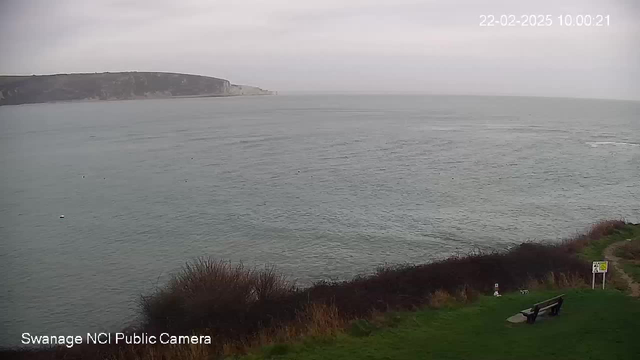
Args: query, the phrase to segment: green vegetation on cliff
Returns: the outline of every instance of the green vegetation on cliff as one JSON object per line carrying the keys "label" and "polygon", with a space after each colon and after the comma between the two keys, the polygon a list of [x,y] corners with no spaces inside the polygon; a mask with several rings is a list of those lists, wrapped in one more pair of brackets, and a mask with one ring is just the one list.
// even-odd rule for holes
{"label": "green vegetation on cliff", "polygon": [[112,100],[201,96],[271,95],[272,92],[249,86],[231,84],[228,80],[203,76],[173,73],[153,72],[108,72],[104,73],[90,73],[20,76],[0,76],[0,105],[11,105],[60,101],[85,100]]}
{"label": "green vegetation on cliff", "polygon": [[617,242],[624,241],[628,239],[640,239],[640,224],[628,224],[625,226],[615,230],[608,236],[600,238],[599,240],[590,242],[588,246],[584,247],[580,252],[580,256],[589,261],[597,261],[604,260],[604,250],[609,246]]}

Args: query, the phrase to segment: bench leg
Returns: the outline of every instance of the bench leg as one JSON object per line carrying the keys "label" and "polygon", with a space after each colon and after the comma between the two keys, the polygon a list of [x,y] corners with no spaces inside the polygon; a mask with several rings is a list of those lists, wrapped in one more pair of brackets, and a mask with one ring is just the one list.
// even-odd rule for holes
{"label": "bench leg", "polygon": [[539,308],[536,307],[531,315],[527,316],[527,323],[531,324],[535,323],[537,317],[539,312]]}
{"label": "bench leg", "polygon": [[563,300],[561,297],[558,301],[557,305],[553,307],[550,315],[552,316],[556,316],[558,315],[563,302]]}

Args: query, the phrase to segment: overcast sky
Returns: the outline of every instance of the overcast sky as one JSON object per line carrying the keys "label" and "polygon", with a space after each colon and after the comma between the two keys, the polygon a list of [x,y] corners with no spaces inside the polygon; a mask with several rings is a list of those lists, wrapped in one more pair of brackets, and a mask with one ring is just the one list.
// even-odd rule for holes
{"label": "overcast sky", "polygon": [[[253,85],[280,91],[397,92],[526,95],[640,99],[640,0],[437,0],[135,0],[0,0],[0,29],[1,33],[0,74],[37,74],[115,71],[163,71],[199,74],[225,78],[235,83]],[[502,14],[525,15],[552,15],[553,25],[549,27],[479,27],[480,15],[495,15],[497,20]],[[557,18],[562,15],[610,15],[610,25],[603,27],[561,27]]]}

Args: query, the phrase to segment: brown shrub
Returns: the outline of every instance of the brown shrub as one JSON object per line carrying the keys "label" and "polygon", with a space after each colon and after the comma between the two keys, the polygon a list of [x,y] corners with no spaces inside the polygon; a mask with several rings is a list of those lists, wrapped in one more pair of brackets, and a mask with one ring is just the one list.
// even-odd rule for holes
{"label": "brown shrub", "polygon": [[344,326],[346,322],[344,318],[340,314],[337,308],[333,305],[317,304],[309,304],[298,320],[302,326],[304,335],[319,336],[331,336],[337,334]]}
{"label": "brown shrub", "polygon": [[[263,270],[247,268],[242,264],[234,265],[228,262],[214,260],[210,258],[200,258],[191,263],[187,263],[181,272],[174,276],[166,287],[158,290],[154,294],[141,297],[141,308],[144,319],[143,328],[149,332],[159,333],[170,329],[173,333],[187,334],[196,329],[208,329],[220,336],[234,335],[238,323],[243,323],[243,315],[255,305],[273,301],[295,292],[295,287],[272,267],[267,267]],[[252,323],[250,329],[244,329],[241,335],[245,335],[247,330],[257,331],[263,325],[268,325],[269,318],[263,317]]]}
{"label": "brown shrub", "polygon": [[438,309],[455,302],[455,298],[445,291],[441,290],[437,290],[429,297],[428,306],[435,309]]}
{"label": "brown shrub", "polygon": [[621,230],[626,224],[624,220],[603,220],[594,224],[584,233],[577,234],[563,241],[562,247],[569,252],[576,253],[587,246],[592,242],[613,234],[615,230]]}

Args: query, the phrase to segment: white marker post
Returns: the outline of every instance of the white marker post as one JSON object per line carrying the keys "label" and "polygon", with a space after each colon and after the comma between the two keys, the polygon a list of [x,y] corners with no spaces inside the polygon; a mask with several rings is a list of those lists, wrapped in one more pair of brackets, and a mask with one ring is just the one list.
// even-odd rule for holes
{"label": "white marker post", "polygon": [[595,287],[595,282],[596,274],[598,273],[602,273],[603,275],[603,279],[602,288],[605,289],[606,278],[606,274],[608,270],[608,261],[594,261],[592,264],[592,289],[596,288]]}

